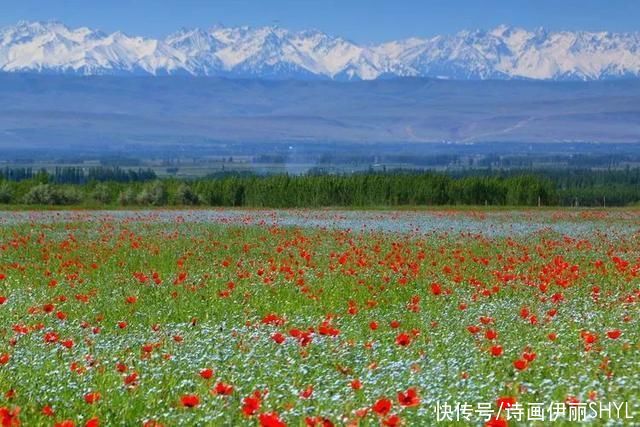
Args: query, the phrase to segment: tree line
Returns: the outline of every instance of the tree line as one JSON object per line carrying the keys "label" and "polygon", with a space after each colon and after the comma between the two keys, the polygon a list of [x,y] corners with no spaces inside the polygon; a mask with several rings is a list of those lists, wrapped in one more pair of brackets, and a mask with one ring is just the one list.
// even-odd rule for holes
{"label": "tree line", "polygon": [[52,173],[42,169],[36,170],[30,167],[7,167],[0,169],[0,178],[9,181],[21,181],[34,179],[61,184],[84,184],[93,181],[136,182],[153,180],[158,178],[156,174],[152,169],[123,169],[117,166],[111,167],[94,166],[90,167],[55,167]]}
{"label": "tree line", "polygon": [[52,173],[19,169],[12,170],[5,168],[0,174],[0,203],[19,205],[74,205],[91,207],[140,206],[176,206],[283,207],[312,207],[335,206],[345,207],[463,205],[520,206],[624,206],[640,202],[640,169],[599,171],[553,170],[524,172],[515,170],[471,170],[447,173],[415,171],[371,172],[343,175],[317,174],[259,176],[248,173],[228,172],[191,180],[174,178],[158,179],[152,170],[123,170],[118,168],[70,169],[57,169]]}

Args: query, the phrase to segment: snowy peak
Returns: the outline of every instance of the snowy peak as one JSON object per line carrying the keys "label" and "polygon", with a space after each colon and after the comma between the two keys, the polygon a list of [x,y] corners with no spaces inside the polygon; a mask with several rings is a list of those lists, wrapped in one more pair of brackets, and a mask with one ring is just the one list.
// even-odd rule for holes
{"label": "snowy peak", "polygon": [[85,27],[72,29],[59,22],[22,22],[0,30],[0,70],[6,72],[27,72],[92,74],[149,74],[156,75],[179,74],[238,77],[281,78],[374,79],[384,76],[411,76],[468,79],[499,79],[594,80],[627,77],[640,77],[640,33],[623,33],[571,31],[550,32],[540,28],[533,31],[502,25],[490,30],[461,31],[457,34],[393,41],[373,46],[364,46],[314,30],[294,32],[275,26],[253,28],[216,26],[209,29],[183,29],[162,40],[131,36],[119,32],[108,34]]}

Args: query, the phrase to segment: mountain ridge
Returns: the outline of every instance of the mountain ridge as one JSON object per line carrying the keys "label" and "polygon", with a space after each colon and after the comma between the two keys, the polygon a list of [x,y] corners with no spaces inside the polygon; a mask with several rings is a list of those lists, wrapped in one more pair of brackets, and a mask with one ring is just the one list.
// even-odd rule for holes
{"label": "mountain ridge", "polygon": [[363,45],[313,29],[292,31],[277,26],[255,27],[226,27],[217,25],[207,29],[181,29],[161,39],[129,35],[121,32],[107,33],[86,27],[71,28],[58,21],[38,22],[20,21],[16,25],[0,28],[0,71],[87,75],[184,75],[281,79],[371,80],[392,77],[422,77],[477,80],[496,79],[567,80],[601,80],[640,77],[640,32],[624,33],[577,31],[548,31],[541,27],[531,31],[516,27],[502,25],[489,30],[465,30],[452,35],[440,35],[428,38],[415,37],[371,45]]}

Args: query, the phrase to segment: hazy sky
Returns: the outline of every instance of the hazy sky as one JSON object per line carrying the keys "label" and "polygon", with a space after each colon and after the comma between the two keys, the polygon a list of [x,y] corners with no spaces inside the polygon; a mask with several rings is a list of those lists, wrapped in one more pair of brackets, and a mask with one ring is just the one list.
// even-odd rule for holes
{"label": "hazy sky", "polygon": [[491,28],[502,23],[532,28],[540,26],[553,30],[562,29],[575,30],[640,31],[640,0],[352,0],[0,0],[0,26],[12,25],[21,20],[59,20],[71,26],[84,25],[108,31],[120,30],[132,34],[156,37],[166,35],[181,27],[209,27],[216,23],[226,25],[278,25],[293,29],[315,28],[362,43],[377,42],[412,36],[428,36],[438,34],[450,34],[462,29]]}

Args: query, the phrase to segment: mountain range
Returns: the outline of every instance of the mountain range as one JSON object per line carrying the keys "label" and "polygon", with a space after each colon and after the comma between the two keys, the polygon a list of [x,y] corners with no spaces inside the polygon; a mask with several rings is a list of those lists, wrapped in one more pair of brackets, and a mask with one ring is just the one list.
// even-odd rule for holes
{"label": "mountain range", "polygon": [[628,33],[532,30],[503,26],[488,30],[463,31],[453,35],[444,35],[427,38],[412,38],[373,45],[362,45],[315,30],[293,31],[278,27],[230,27],[216,26],[209,29],[183,29],[163,39],[148,38],[116,32],[110,34],[85,27],[70,28],[61,22],[23,22],[0,29],[0,72],[90,75],[181,75],[279,79],[371,80],[394,77],[423,77],[478,80],[495,79],[578,80],[598,80],[640,77],[640,32]]}

